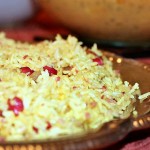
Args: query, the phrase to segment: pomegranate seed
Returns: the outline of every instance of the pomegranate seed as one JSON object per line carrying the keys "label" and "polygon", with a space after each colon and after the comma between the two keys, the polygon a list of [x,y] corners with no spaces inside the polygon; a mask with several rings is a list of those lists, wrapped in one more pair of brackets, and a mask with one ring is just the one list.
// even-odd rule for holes
{"label": "pomegranate seed", "polygon": [[57,77],[56,80],[56,82],[60,81],[60,77]]}
{"label": "pomegranate seed", "polygon": [[116,103],[116,100],[114,99],[107,99],[106,101],[109,103]]}
{"label": "pomegranate seed", "polygon": [[24,73],[28,75],[29,76],[35,71],[32,70],[28,67],[22,67],[21,69],[20,67],[21,73]]}
{"label": "pomegranate seed", "polygon": [[62,70],[67,71],[71,71],[73,68],[73,66],[67,66],[62,68],[64,69]]}
{"label": "pomegranate seed", "polygon": [[18,116],[20,111],[21,113],[24,109],[24,106],[22,100],[20,98],[16,97],[14,97],[11,101],[9,98],[7,102],[8,106],[8,110],[9,110],[13,111],[16,116]]}
{"label": "pomegranate seed", "polygon": [[126,92],[122,92],[123,96],[125,93]]}
{"label": "pomegranate seed", "polygon": [[104,84],[104,86],[102,86],[102,90],[105,91],[107,90],[107,88]]}
{"label": "pomegranate seed", "polygon": [[53,75],[57,75],[57,70],[52,67],[46,66],[44,66],[43,69],[44,71],[47,70],[50,76]]}
{"label": "pomegranate seed", "polygon": [[86,112],[85,115],[86,119],[89,119],[91,116],[89,112]]}
{"label": "pomegranate seed", "polygon": [[103,96],[102,94],[101,99],[104,99],[104,95]]}
{"label": "pomegranate seed", "polygon": [[52,126],[50,122],[47,122],[46,130],[47,128],[47,130],[51,129]]}
{"label": "pomegranate seed", "polygon": [[0,110],[0,117],[3,117],[3,112],[4,111]]}
{"label": "pomegranate seed", "polygon": [[75,69],[76,75],[79,71],[76,69],[76,71]]}
{"label": "pomegranate seed", "polygon": [[77,87],[78,86],[73,86],[74,91]]}
{"label": "pomegranate seed", "polygon": [[38,128],[33,126],[32,128],[35,132],[36,133],[40,132],[39,131]]}
{"label": "pomegranate seed", "polygon": [[90,107],[92,108],[96,107],[97,103],[97,102],[94,101],[90,103]]}
{"label": "pomegranate seed", "polygon": [[95,61],[98,65],[102,66],[103,64],[103,62],[102,57],[96,57],[98,58],[94,58],[93,61],[94,63]]}
{"label": "pomegranate seed", "polygon": [[0,142],[5,142],[5,138],[0,136]]}
{"label": "pomegranate seed", "polygon": [[27,55],[25,55],[24,54],[23,59],[25,59],[29,56]]}
{"label": "pomegranate seed", "polygon": [[86,52],[87,54],[91,54],[97,57],[98,57],[98,55],[89,49],[87,49]]}

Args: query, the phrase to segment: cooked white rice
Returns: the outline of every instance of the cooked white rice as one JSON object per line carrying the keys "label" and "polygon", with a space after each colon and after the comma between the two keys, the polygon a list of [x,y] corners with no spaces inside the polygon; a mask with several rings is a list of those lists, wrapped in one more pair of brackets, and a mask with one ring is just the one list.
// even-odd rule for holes
{"label": "cooked white rice", "polygon": [[[112,68],[112,63],[99,51],[95,45],[90,49],[80,46],[83,44],[74,37],[70,36],[65,40],[58,36],[57,36],[55,42],[45,41],[35,45],[32,44],[16,42],[13,40],[5,38],[5,36],[2,32],[0,35],[0,137],[6,140],[29,140],[36,139],[51,138],[63,135],[73,134],[87,131],[90,129],[95,129],[107,122],[117,118],[127,118],[135,109],[133,105],[136,95],[140,95],[139,87],[137,83],[132,87],[127,81],[123,82],[117,73]],[[144,97],[140,96],[142,100],[145,96]]]}

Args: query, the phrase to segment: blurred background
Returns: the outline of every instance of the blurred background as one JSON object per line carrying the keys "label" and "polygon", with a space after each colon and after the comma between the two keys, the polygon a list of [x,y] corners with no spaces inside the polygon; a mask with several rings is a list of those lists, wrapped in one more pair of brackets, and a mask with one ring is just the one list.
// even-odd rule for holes
{"label": "blurred background", "polygon": [[46,39],[44,38],[54,39],[55,35],[59,33],[59,34],[66,35],[69,33],[67,28],[61,26],[59,22],[55,21],[57,20],[53,15],[49,15],[41,6],[37,1],[38,0],[15,0],[11,1],[7,0],[0,0],[0,31],[5,32],[7,36],[16,40],[34,42],[42,40]]}
{"label": "blurred background", "polygon": [[35,1],[29,0],[12,0],[14,1],[6,0],[0,0],[0,25],[1,27],[6,26],[13,26],[11,25],[23,22],[28,19],[32,17],[34,14],[36,10]]}

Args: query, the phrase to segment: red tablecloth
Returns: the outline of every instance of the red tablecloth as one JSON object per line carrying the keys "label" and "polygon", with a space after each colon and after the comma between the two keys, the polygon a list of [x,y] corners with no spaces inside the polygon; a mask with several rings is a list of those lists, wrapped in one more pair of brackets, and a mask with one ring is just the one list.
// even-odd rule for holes
{"label": "red tablecloth", "polygon": [[[57,33],[65,35],[66,35],[71,32],[67,29],[58,24],[53,17],[51,17],[48,19],[47,15],[43,13],[39,13],[39,14],[29,21],[22,26],[20,26],[13,28],[2,28],[0,29],[1,31],[5,31],[7,36],[11,38],[13,38],[17,40],[26,41],[32,42],[35,38],[40,37],[48,37],[53,38]],[[128,135],[127,136],[127,137],[115,144],[110,147],[109,147],[105,149],[118,150],[150,150],[150,127],[149,129],[140,131],[133,132]],[[150,64],[150,56],[146,58],[138,58],[136,59],[146,64]]]}

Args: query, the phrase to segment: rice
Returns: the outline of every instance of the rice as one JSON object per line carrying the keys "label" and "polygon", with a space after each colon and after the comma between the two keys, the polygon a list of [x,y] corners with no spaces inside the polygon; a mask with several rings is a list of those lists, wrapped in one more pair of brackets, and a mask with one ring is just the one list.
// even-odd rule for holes
{"label": "rice", "polygon": [[[0,33],[0,38],[0,115],[0,137],[7,141],[24,140],[42,139],[58,137],[64,135],[69,135],[86,132],[90,130],[100,128],[105,123],[117,118],[123,119],[129,117],[133,111],[135,115],[136,113],[135,109],[133,105],[136,99],[136,95],[140,95],[138,83],[132,86],[127,81],[123,82],[120,77],[121,76],[112,69],[112,62],[108,60],[100,50],[98,50],[96,45],[89,49],[86,47],[82,47],[82,42],[79,42],[76,37],[70,36],[65,40],[58,35],[55,41],[45,41],[37,44],[33,44],[17,42],[11,39],[7,39],[4,33]],[[150,93],[139,97],[144,100],[144,97],[148,97]]]}

